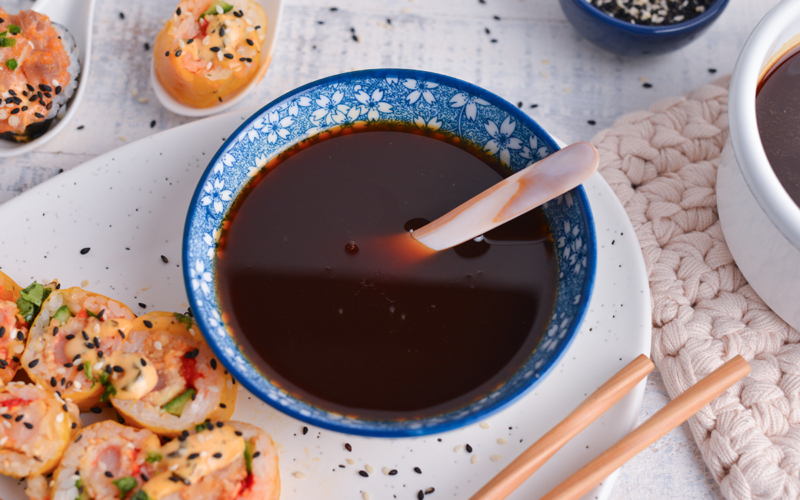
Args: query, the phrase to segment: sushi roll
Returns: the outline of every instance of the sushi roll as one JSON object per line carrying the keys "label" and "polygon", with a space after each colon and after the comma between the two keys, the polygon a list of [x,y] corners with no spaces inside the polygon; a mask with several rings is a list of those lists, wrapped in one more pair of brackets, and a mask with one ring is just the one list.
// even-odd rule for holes
{"label": "sushi roll", "polygon": [[[129,494],[146,481],[155,476],[162,467],[158,464],[161,457],[159,436],[147,430],[131,428],[112,421],[103,421],[86,427],[68,446],[58,468],[53,475],[50,496],[52,500],[77,500],[132,498]],[[38,488],[33,489],[34,498],[48,498],[41,492],[41,482]]]}
{"label": "sushi roll", "polygon": [[17,372],[19,365],[19,357],[23,352],[28,332],[28,324],[21,316],[17,302],[21,297],[21,288],[8,276],[0,271],[0,379],[4,384],[10,382]]}
{"label": "sushi roll", "polygon": [[144,427],[161,435],[175,436],[185,429],[209,420],[226,420],[233,414],[238,387],[231,375],[219,364],[191,318],[177,313],[151,312],[138,318],[132,323],[120,350],[109,358],[107,366],[110,400],[118,412],[131,424]]}
{"label": "sushi roll", "polygon": [[0,98],[0,138],[21,142],[26,142],[43,134],[58,117],[77,88],[80,66],[77,47],[73,38],[65,29],[51,22],[47,16],[34,11],[22,11],[12,16],[0,7]]}
{"label": "sushi roll", "polygon": [[103,296],[75,287],[52,291],[42,305],[41,310],[30,328],[28,344],[21,358],[21,364],[33,382],[59,391],[63,397],[76,403],[81,409],[86,410],[98,403],[104,392],[107,379],[105,373],[106,358],[121,347],[125,333],[134,315],[126,305]]}
{"label": "sushi roll", "polygon": [[186,432],[183,436],[164,445],[160,451],[162,459],[158,462],[163,472],[151,477],[140,487],[146,496],[140,494],[139,498],[157,500],[179,500],[197,498],[220,500],[278,500],[280,496],[280,483],[278,455],[271,437],[262,430],[249,424],[234,422],[200,425],[192,432]]}
{"label": "sushi roll", "polygon": [[263,76],[270,61],[262,62],[262,47],[266,36],[267,20],[264,10],[255,0],[183,0],[157,36],[154,49],[154,68],[156,76],[163,87],[174,99],[186,105],[198,108],[211,107]]}
{"label": "sushi roll", "polygon": [[56,467],[71,438],[73,431],[81,426],[75,405],[64,401],[56,394],[41,387],[20,382],[13,382],[0,388],[0,455],[0,474],[18,478],[48,473]]}

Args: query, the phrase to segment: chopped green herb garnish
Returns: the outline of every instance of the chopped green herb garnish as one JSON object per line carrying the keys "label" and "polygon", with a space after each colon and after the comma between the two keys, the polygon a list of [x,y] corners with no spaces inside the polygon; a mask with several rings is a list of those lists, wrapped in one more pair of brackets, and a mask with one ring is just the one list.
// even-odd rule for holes
{"label": "chopped green herb garnish", "polygon": [[195,431],[198,433],[204,431],[206,428],[206,424],[204,423],[199,424],[195,425]]}
{"label": "chopped green herb garnish", "polygon": [[145,491],[140,489],[140,490],[133,494],[130,500],[151,500],[149,496],[147,495]]}
{"label": "chopped green herb garnish", "polygon": [[230,12],[233,8],[233,5],[232,5],[220,0],[215,0],[211,5],[205,12],[201,14],[200,19],[207,15],[218,15],[217,6],[221,7],[224,13]]}
{"label": "chopped green herb garnish", "polygon": [[58,321],[60,325],[64,325],[72,316],[72,315],[67,305],[63,305],[56,311],[52,318]]}
{"label": "chopped green herb garnish", "polygon": [[99,318],[98,314],[95,313],[87,309],[85,309],[87,315],[96,318],[100,319]]}
{"label": "chopped green herb garnish", "polygon": [[131,476],[126,476],[113,481],[111,482],[119,489],[120,493],[120,498],[124,499],[127,494],[131,491],[136,488],[138,484],[136,480]]}
{"label": "chopped green herb garnish", "polygon": [[245,447],[244,456],[246,464],[246,467],[248,474],[252,474],[252,462],[254,449],[254,445],[249,441],[245,440]]}
{"label": "chopped green herb garnish", "polygon": [[[20,291],[20,296],[17,300],[17,306],[24,320],[30,325],[38,313],[44,300],[48,297],[51,292],[51,288],[46,288],[37,282],[33,282],[31,285]],[[16,60],[10,58],[5,64],[12,70],[16,69],[17,65]],[[9,64],[13,61],[13,65]]]}
{"label": "chopped green herb garnish", "polygon": [[[116,395],[117,391],[115,387],[111,384],[105,385],[105,388],[103,393],[100,398],[100,402],[105,402],[109,401],[110,397],[114,395]],[[102,385],[102,381],[101,379],[101,383]]]}
{"label": "chopped green herb garnish", "polygon": [[[102,372],[98,380],[102,385],[107,386],[109,385],[109,374],[106,372]],[[116,393],[116,392],[117,391],[113,392]]]}
{"label": "chopped green herb garnish", "polygon": [[89,361],[85,361],[82,366],[83,368],[84,373],[87,379],[92,380],[92,363]]}
{"label": "chopped green herb garnish", "polygon": [[190,388],[167,403],[162,408],[163,410],[173,415],[180,417],[185,406],[196,394],[196,389]]}
{"label": "chopped green herb garnish", "polygon": [[175,318],[181,323],[186,324],[187,331],[188,330],[190,330],[193,324],[193,321],[189,316],[181,314],[176,312],[177,313],[174,313]]}
{"label": "chopped green herb garnish", "polygon": [[150,451],[152,452],[148,452],[148,454],[145,460],[149,463],[154,463],[159,461],[163,459],[163,457],[160,453],[154,452]]}
{"label": "chopped green herb garnish", "polygon": [[[5,48],[6,47],[14,47],[16,44],[17,40],[13,38],[8,38],[2,37],[4,38],[0,38],[0,45]],[[9,59],[6,63],[6,65],[10,67],[9,62],[12,61],[15,68],[16,68],[17,64],[16,60],[14,59]]]}
{"label": "chopped green herb garnish", "polygon": [[19,34],[21,31],[21,27],[17,25],[13,24],[10,24],[8,27],[8,31],[12,34]]}
{"label": "chopped green herb garnish", "polygon": [[86,490],[82,479],[78,479],[75,483],[75,487],[76,487],[78,491],[78,495],[75,500],[90,500],[89,494]]}

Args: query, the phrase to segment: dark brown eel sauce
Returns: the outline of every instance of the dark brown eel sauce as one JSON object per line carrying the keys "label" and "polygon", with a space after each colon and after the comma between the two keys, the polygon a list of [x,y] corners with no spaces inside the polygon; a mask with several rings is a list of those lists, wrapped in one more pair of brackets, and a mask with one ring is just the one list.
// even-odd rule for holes
{"label": "dark brown eel sauce", "polygon": [[295,396],[322,409],[372,419],[398,419],[428,416],[463,407],[500,385],[521,367],[538,345],[554,307],[558,274],[551,232],[540,209],[487,234],[487,241],[466,244],[422,259],[397,259],[385,250],[386,238],[434,219],[501,180],[497,165],[478,150],[454,146],[455,139],[373,128],[368,131],[312,139],[271,164],[238,197],[222,235],[218,256],[218,278],[221,304],[245,354],[271,380]]}
{"label": "dark brown eel sauce", "polygon": [[791,50],[776,62],[759,84],[756,100],[757,123],[762,144],[771,166],[784,188],[796,204],[800,206],[800,45]]}

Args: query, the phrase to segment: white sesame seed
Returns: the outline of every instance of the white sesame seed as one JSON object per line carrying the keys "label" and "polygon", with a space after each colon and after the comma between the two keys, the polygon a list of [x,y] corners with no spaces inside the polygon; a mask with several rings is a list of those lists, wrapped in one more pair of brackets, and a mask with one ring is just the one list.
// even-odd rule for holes
{"label": "white sesame seed", "polygon": [[139,94],[139,93],[138,89],[133,89],[131,93],[132,97],[136,98]]}
{"label": "white sesame seed", "polygon": [[57,414],[56,418],[56,422],[60,423],[63,422],[64,417],[64,413],[62,412],[61,412]]}
{"label": "white sesame seed", "polygon": [[0,413],[6,413],[8,412],[8,408],[7,406],[3,406],[1,407],[0,408]]}
{"label": "white sesame seed", "polygon": [[221,15],[224,14],[224,9],[219,4],[216,6],[216,10],[217,14]]}
{"label": "white sesame seed", "polygon": [[173,464],[167,469],[170,471],[174,471],[178,469],[179,468],[179,464]]}
{"label": "white sesame seed", "polygon": [[231,45],[231,41],[229,37],[226,35],[227,36],[223,37],[223,41],[226,47]]}
{"label": "white sesame seed", "polygon": [[371,500],[371,496],[367,491],[363,491],[362,494],[363,500]]}
{"label": "white sesame seed", "polygon": [[104,365],[104,363],[103,361],[99,361],[93,365],[93,370],[98,371],[102,369]]}
{"label": "white sesame seed", "polygon": [[202,41],[203,45],[207,45],[206,46],[210,44],[210,37],[208,34]]}
{"label": "white sesame seed", "polygon": [[80,476],[76,474],[74,474],[71,478],[72,481],[76,481],[80,479]]}
{"label": "white sesame seed", "polygon": [[93,333],[98,334],[100,333],[100,324],[98,323],[96,323],[93,328]]}
{"label": "white sesame seed", "polygon": [[459,444],[460,445],[456,445],[453,450],[455,452],[459,452],[463,449],[463,445]]}
{"label": "white sesame seed", "polygon": [[498,438],[497,441],[497,443],[502,445],[507,443],[509,441],[505,438]]}
{"label": "white sesame seed", "polygon": [[208,389],[208,391],[213,392],[219,392],[220,390],[220,388],[216,386],[209,386]]}
{"label": "white sesame seed", "polygon": [[4,436],[4,437],[0,439],[0,446],[3,446],[7,442],[9,438],[8,436]]}
{"label": "white sesame seed", "polygon": [[382,471],[385,475],[389,475],[390,470],[389,468],[384,466],[383,468],[382,466]]}
{"label": "white sesame seed", "polygon": [[61,375],[62,375],[66,372],[66,368],[62,367],[60,367],[56,370],[56,374]]}
{"label": "white sesame seed", "polygon": [[490,456],[490,460],[493,461],[498,461],[502,459],[502,455],[496,454],[494,454]]}
{"label": "white sesame seed", "polygon": [[51,479],[49,483],[49,487],[52,488],[55,486],[55,480],[53,479]]}
{"label": "white sesame seed", "polygon": [[306,476],[303,472],[299,471],[293,473],[293,476],[299,479],[303,479],[307,477]]}
{"label": "white sesame seed", "polygon": [[156,350],[162,350],[162,343],[159,341],[155,341],[154,344],[154,348],[155,346]]}
{"label": "white sesame seed", "polygon": [[3,420],[3,423],[5,427],[10,428],[11,428],[11,425],[9,421],[7,420]]}
{"label": "white sesame seed", "polygon": [[480,428],[485,429],[489,429],[490,427],[489,423],[485,421],[479,424]]}
{"label": "white sesame seed", "polygon": [[35,50],[35,46],[32,41],[29,40],[28,43],[31,48]]}
{"label": "white sesame seed", "polygon": [[369,473],[371,474],[374,473],[375,469],[371,465],[367,464],[366,466],[365,464],[365,470]]}
{"label": "white sesame seed", "polygon": [[[16,115],[11,115],[8,119],[8,123],[11,127],[15,127],[19,125],[20,121],[19,117]],[[14,352],[18,353],[23,351],[21,350],[23,349],[18,350],[16,349],[21,347],[23,346],[19,345],[14,347]]]}
{"label": "white sesame seed", "polygon": [[352,459],[348,458],[346,460],[349,465],[354,465],[355,463],[356,462]]}
{"label": "white sesame seed", "polygon": [[253,27],[249,26],[246,29],[246,33],[249,33],[255,31],[255,29]]}
{"label": "white sesame seed", "polygon": [[179,39],[179,47],[182,49],[184,49],[186,44],[185,43],[182,39]]}
{"label": "white sesame seed", "polygon": [[149,101],[150,100],[146,97],[140,97],[138,100],[139,103],[148,103]]}
{"label": "white sesame seed", "polygon": [[3,110],[0,110],[0,120],[4,120],[8,118],[9,114],[5,109],[1,109]]}
{"label": "white sesame seed", "polygon": [[245,20],[246,24],[248,24],[248,26],[252,26],[253,23],[252,22],[249,17],[247,17],[243,20]]}
{"label": "white sesame seed", "polygon": [[80,390],[82,387],[82,385],[78,380],[74,381],[74,387],[78,390]]}
{"label": "white sesame seed", "polygon": [[209,70],[212,68],[213,64],[213,62],[209,61],[207,64],[206,69]]}
{"label": "white sesame seed", "polygon": [[127,141],[127,137],[125,136],[119,136],[118,139],[123,142]]}
{"label": "white sesame seed", "polygon": [[223,57],[223,53],[220,51],[218,52],[217,53],[217,59],[220,61],[222,61],[224,56]]}
{"label": "white sesame seed", "polygon": [[470,461],[471,461],[472,465],[473,464],[477,463],[478,459],[478,455],[477,454],[473,454]]}

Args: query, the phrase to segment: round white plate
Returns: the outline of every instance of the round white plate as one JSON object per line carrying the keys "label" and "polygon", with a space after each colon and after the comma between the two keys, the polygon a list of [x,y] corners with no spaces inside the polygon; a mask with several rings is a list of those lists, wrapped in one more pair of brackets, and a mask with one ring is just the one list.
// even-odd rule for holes
{"label": "round white plate", "polygon": [[[416,500],[418,491],[435,488],[435,498],[466,499],[582,401],[590,393],[637,355],[650,352],[650,297],[643,259],[632,226],[617,198],[598,174],[585,185],[595,219],[598,244],[598,269],[592,301],[579,336],[551,374],[527,396],[482,424],[434,436],[393,440],[349,436],[310,427],[304,436],[302,423],[274,410],[247,392],[240,390],[234,419],[254,423],[271,434],[279,446],[283,500],[330,499],[360,499],[364,490],[375,500]],[[0,246],[0,268],[24,287],[32,281],[56,278],[65,286],[81,286],[126,302],[138,314],[153,310],[186,311],[187,304],[180,264],[184,217],[197,180],[223,141],[253,110],[235,112],[190,123],[135,142],[101,156],[42,184],[0,206],[4,245]],[[509,498],[526,499],[538,498],[623,436],[635,425],[644,391],[644,382],[569,443]],[[23,500],[23,485],[14,479],[1,478],[0,497],[6,500]],[[613,476],[585,497],[606,499],[613,485]],[[366,479],[357,473],[369,465],[376,470]],[[399,470],[395,476],[384,475],[382,467]],[[468,444],[474,449],[471,455],[461,446]]]}

